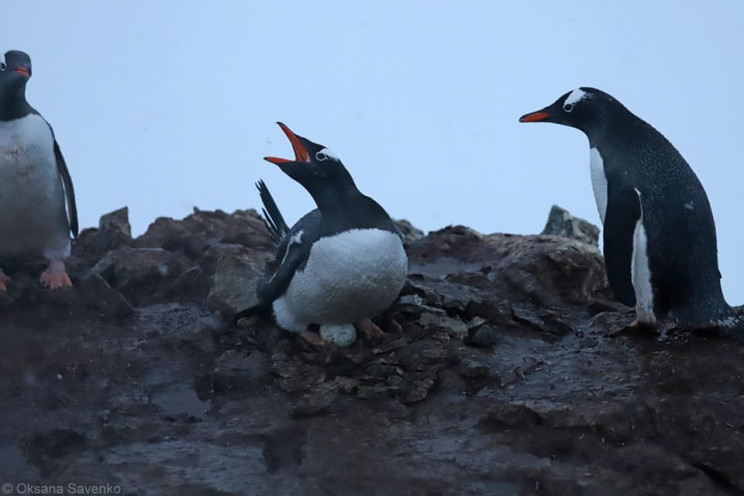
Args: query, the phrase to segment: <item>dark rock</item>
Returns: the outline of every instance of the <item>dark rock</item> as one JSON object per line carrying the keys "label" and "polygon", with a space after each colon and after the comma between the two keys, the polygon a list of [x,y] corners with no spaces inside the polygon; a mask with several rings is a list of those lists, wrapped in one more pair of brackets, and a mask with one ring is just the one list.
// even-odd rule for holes
{"label": "dark rock", "polygon": [[230,214],[220,211],[209,212],[195,209],[193,214],[180,221],[167,218],[159,218],[148,228],[147,232],[135,241],[135,246],[146,248],[160,248],[168,251],[180,253],[192,260],[199,261],[210,248],[219,244],[237,244],[251,249],[268,250],[273,248],[262,220],[254,210],[240,210]]}
{"label": "dark rock", "polygon": [[26,447],[27,457],[35,464],[39,464],[45,459],[55,459],[81,452],[88,446],[88,441],[86,436],[79,432],[73,430],[60,428],[41,434],[37,434],[28,440]]}
{"label": "dark rock", "polygon": [[270,380],[269,372],[269,361],[264,354],[257,352],[247,354],[236,351],[227,351],[218,358],[208,377],[199,379],[203,390],[205,381],[209,383],[213,392],[218,393],[257,388],[265,384]]}
{"label": "dark rock", "polygon": [[125,317],[133,313],[133,308],[120,292],[112,288],[98,273],[94,273],[83,279],[78,285],[77,290],[81,297],[86,303],[94,308],[103,316],[121,317]]}
{"label": "dark rock", "polygon": [[[137,304],[160,301],[171,292],[174,280],[184,271],[184,265],[174,254],[159,248],[142,248],[122,247],[106,254],[90,271],[90,274],[96,274],[102,277],[113,287],[117,289],[129,300]],[[169,284],[162,284],[167,280]]]}
{"label": "dark rock", "polygon": [[551,209],[547,223],[542,233],[544,235],[553,235],[576,240],[585,243],[598,246],[598,242],[600,230],[598,227],[583,219],[572,216],[568,211],[558,206],[554,205]]}
{"label": "dark rock", "polygon": [[293,415],[300,417],[318,415],[327,412],[338,397],[333,391],[319,391],[305,394],[300,399],[293,409]]}
{"label": "dark rock", "polygon": [[498,343],[500,334],[501,334],[497,328],[490,326],[480,326],[469,331],[468,343],[473,346],[487,348],[495,346]]}
{"label": "dark rock", "polygon": [[257,293],[258,284],[267,278],[267,266],[273,258],[270,254],[247,251],[239,254],[226,254],[218,262],[212,281],[212,285],[207,300],[210,309],[217,311],[227,317],[231,317],[238,313],[258,306],[260,302]]}
{"label": "dark rock", "polygon": [[543,419],[537,412],[523,405],[513,404],[504,404],[491,408],[489,412],[485,415],[477,425],[478,429],[484,432],[492,433],[510,429],[528,428],[542,423]]}
{"label": "dark rock", "polygon": [[[73,254],[82,257],[92,257],[98,259],[108,252],[116,249],[122,246],[130,246],[133,242],[131,235],[131,229],[128,218],[128,208],[124,207],[120,209],[104,215],[99,219],[99,229],[91,228],[83,230],[73,244]],[[77,261],[73,260],[73,267]]]}

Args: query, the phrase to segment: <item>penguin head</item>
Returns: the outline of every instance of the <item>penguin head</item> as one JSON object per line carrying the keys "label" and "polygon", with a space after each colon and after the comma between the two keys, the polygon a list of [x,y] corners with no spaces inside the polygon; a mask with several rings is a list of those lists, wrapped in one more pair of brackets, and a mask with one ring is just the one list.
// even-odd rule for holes
{"label": "penguin head", "polygon": [[621,104],[610,95],[598,89],[586,87],[581,87],[563,95],[552,104],[540,110],[523,115],[518,121],[523,122],[548,122],[560,124],[576,128],[587,133],[605,125],[610,112],[618,107],[623,108]]}
{"label": "penguin head", "polygon": [[287,175],[302,185],[314,196],[322,194],[330,188],[336,189],[350,186],[355,188],[353,180],[339,158],[325,146],[315,143],[291,131],[285,124],[277,122],[293,146],[295,160],[273,157],[265,157],[265,160],[278,166]]}
{"label": "penguin head", "polygon": [[23,95],[26,84],[32,73],[30,56],[22,51],[11,50],[0,55],[0,98],[5,98],[15,96],[19,94]]}

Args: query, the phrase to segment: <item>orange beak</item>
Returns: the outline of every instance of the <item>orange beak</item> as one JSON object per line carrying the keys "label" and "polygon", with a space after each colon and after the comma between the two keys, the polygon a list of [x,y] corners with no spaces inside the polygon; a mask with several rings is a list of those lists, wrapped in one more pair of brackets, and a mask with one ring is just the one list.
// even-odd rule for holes
{"label": "orange beak", "polygon": [[547,118],[551,115],[546,112],[533,112],[523,116],[518,120],[521,122],[538,122]]}
{"label": "orange beak", "polygon": [[[295,156],[295,162],[309,162],[310,160],[309,155],[305,147],[300,140],[286,125],[281,122],[277,122],[277,123],[286,135],[292,145]],[[292,160],[275,157],[264,157],[265,160],[274,164],[278,164],[292,162]]]}
{"label": "orange beak", "polygon": [[29,77],[31,76],[31,72],[28,68],[24,67],[20,67],[15,69],[16,72],[28,78]]}

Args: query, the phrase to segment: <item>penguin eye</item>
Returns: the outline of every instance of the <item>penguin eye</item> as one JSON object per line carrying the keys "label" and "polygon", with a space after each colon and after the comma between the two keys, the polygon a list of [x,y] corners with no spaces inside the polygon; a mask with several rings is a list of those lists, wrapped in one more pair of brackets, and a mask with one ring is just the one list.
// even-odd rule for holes
{"label": "penguin eye", "polygon": [[7,65],[3,62],[0,62],[0,71],[5,71],[7,69]]}
{"label": "penguin eye", "polygon": [[316,160],[321,162],[330,159],[335,161],[339,161],[338,157],[330,150],[327,148],[323,148],[317,152],[316,151],[315,158]]}
{"label": "penguin eye", "polygon": [[574,104],[570,103],[563,105],[563,110],[568,113],[572,112],[572,111],[574,108]]}

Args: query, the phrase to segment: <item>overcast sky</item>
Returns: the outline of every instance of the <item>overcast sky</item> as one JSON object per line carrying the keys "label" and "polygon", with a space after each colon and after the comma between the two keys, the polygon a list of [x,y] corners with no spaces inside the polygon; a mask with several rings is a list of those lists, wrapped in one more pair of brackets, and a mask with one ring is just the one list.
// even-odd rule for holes
{"label": "overcast sky", "polygon": [[627,1],[620,2],[554,1],[497,2],[379,1],[375,2],[239,1],[24,1],[4,2],[2,38],[5,48],[29,51],[35,71],[27,92],[30,101],[53,125],[75,181],[82,226],[95,226],[99,215],[127,204],[135,233],[140,233],[158,216],[184,217],[194,208],[230,210],[260,206],[253,182],[265,178],[290,223],[314,206],[308,193],[261,157],[268,155],[292,157],[291,147],[274,122],[281,119],[297,133],[331,148],[346,164],[361,190],[376,199],[396,218],[406,218],[427,231],[451,224],[465,224],[483,232],[535,233],[541,231],[552,203],[599,223],[589,177],[589,152],[586,138],[577,130],[549,124],[519,124],[518,116],[553,102],[558,96],[578,86],[594,86],[609,92],[668,137],[689,161],[707,189],[717,222],[724,291],[732,304],[744,304],[744,280],[742,212],[744,109],[741,51],[744,46],[744,2]]}

